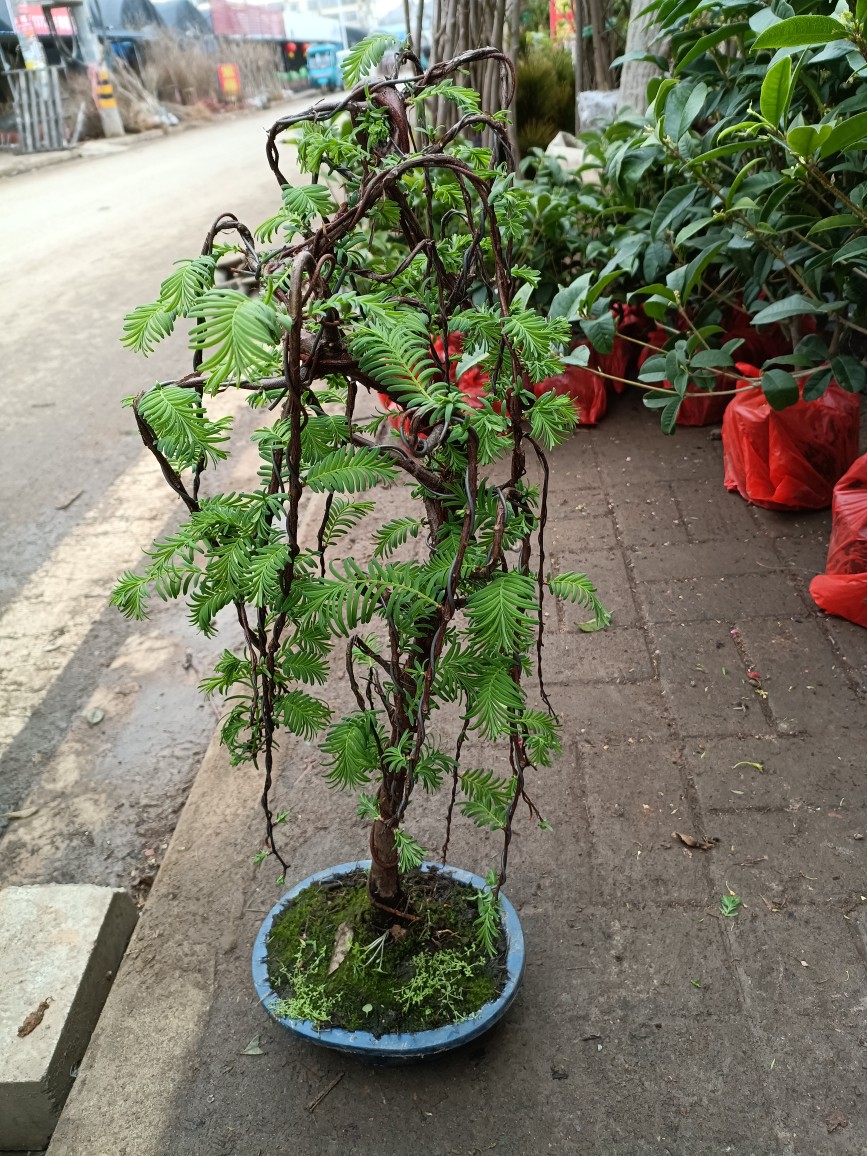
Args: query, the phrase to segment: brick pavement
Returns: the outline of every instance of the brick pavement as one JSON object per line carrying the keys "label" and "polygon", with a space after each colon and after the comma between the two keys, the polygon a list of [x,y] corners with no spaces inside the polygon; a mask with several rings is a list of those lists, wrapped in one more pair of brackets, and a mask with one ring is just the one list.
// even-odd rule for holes
{"label": "brick pavement", "polygon": [[[637,401],[623,397],[599,429],[582,432],[554,455],[549,546],[556,566],[588,570],[615,618],[609,631],[584,635],[575,606],[547,604],[547,678],[565,726],[565,752],[556,769],[539,774],[535,798],[555,828],[553,835],[519,827],[507,890],[520,910],[530,954],[522,995],[503,1026],[468,1052],[408,1070],[373,1070],[288,1040],[258,1008],[249,982],[249,950],[257,925],[274,899],[273,885],[247,865],[258,836],[257,784],[212,750],[200,774],[56,1136],[50,1156],[217,1156],[221,1154],[419,1153],[742,1154],[867,1153],[867,796],[864,789],[867,632],[820,614],[808,598],[808,580],[823,564],[830,515],[776,515],[752,508],[722,489],[721,445],[704,430],[684,430],[665,440]],[[330,817],[349,813],[321,784],[310,747],[287,744],[277,792],[294,817],[292,859],[296,877],[362,853],[363,828],[333,832]],[[496,846],[458,829],[450,859],[464,867],[486,868]],[[429,848],[441,842],[441,807],[422,798],[413,804],[412,829]],[[744,901],[735,919],[720,916],[720,898],[730,890]],[[690,850],[672,836],[674,831],[714,841],[713,850]],[[342,1072],[343,1079],[313,1113],[306,1105]],[[256,1034],[264,1055],[239,1055]],[[383,501],[398,511],[403,497],[397,487]]]}

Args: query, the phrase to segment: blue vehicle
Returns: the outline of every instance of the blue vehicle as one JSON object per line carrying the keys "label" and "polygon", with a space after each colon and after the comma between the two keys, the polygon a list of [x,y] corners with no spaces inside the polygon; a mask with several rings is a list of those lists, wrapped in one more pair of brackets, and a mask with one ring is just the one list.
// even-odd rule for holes
{"label": "blue vehicle", "polygon": [[311,85],[329,90],[337,90],[342,88],[341,62],[340,58],[343,54],[342,47],[336,43],[319,43],[310,46],[307,51],[306,61],[309,81]]}

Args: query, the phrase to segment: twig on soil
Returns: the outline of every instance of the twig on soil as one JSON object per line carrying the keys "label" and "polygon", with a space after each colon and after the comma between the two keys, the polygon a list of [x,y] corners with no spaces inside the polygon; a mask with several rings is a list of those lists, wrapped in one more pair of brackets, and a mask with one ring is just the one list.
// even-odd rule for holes
{"label": "twig on soil", "polygon": [[334,1090],[344,1077],[345,1072],[340,1072],[329,1085],[308,1104],[308,1110],[312,1113],[327,1096]]}

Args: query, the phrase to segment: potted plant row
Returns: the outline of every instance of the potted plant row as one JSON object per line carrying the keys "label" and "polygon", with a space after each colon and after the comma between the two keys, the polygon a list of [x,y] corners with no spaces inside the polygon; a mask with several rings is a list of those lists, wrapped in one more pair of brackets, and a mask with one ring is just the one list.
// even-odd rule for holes
{"label": "potted plant row", "polygon": [[[512,261],[512,247],[523,221],[514,189],[507,114],[482,110],[478,92],[459,84],[461,72],[479,61],[499,70],[502,106],[512,100],[513,66],[494,49],[482,49],[425,69],[406,46],[395,59],[404,76],[362,81],[393,42],[373,36],[351,50],[344,65],[345,93],[275,123],[267,138],[267,158],[282,198],[276,214],[253,231],[229,213],[210,227],[200,256],[180,262],[161,285],[157,299],[128,315],[124,341],[146,355],[183,318],[191,318],[192,372],[128,398],[137,426],[186,516],[174,532],[148,548],[145,568],[122,575],[112,600],[128,617],[144,617],[149,595],[185,599],[194,625],[207,636],[226,607],[239,625],[239,645],[225,650],[201,688],[226,698],[221,737],[234,763],[257,767],[263,781],[264,842],[258,855],[284,886],[292,831],[273,796],[278,741],[288,735],[316,746],[327,785],[355,797],[355,810],[370,825],[366,855],[297,883],[275,906],[259,933],[252,966],[265,1009],[288,1028],[325,1044],[386,1058],[424,1055],[461,1043],[496,1021],[514,996],[524,962],[520,925],[504,894],[513,826],[520,817],[547,826],[530,792],[533,768],[550,764],[560,748],[559,723],[542,686],[535,706],[524,683],[541,677],[543,598],[550,595],[585,604],[600,623],[607,617],[587,576],[546,572],[544,550],[548,468],[544,452],[570,436],[577,418],[571,399],[533,387],[559,371],[569,326],[527,307],[537,273]],[[241,454],[245,443],[212,408],[219,393],[242,389],[263,422],[254,434],[259,470],[242,492],[211,491],[212,466]],[[446,865],[452,819],[457,815],[501,833],[502,845],[484,878]],[[445,838],[439,865],[413,835],[412,802],[420,792],[444,796]],[[463,360],[487,378],[483,396],[468,398],[456,385],[444,352],[459,334]],[[214,283],[215,263],[232,246],[254,287],[250,295]],[[401,481],[407,514],[384,522],[376,515],[376,486]],[[465,765],[461,750],[470,735],[499,746],[499,764]],[[340,713],[329,700],[329,671],[337,665],[347,672],[354,708]],[[280,144],[290,130],[306,182],[290,183],[283,174]],[[340,549],[348,533],[368,538],[373,556],[365,564]],[[302,515],[312,494],[325,504],[314,534],[303,534]],[[384,395],[388,407],[362,418],[358,391]],[[437,97],[455,108],[450,127],[430,123]],[[371,238],[385,235],[393,242],[377,257]],[[454,719],[452,743],[433,717]],[[414,558],[399,554],[408,539],[421,544]],[[387,425],[395,407],[402,413],[396,431]]]}

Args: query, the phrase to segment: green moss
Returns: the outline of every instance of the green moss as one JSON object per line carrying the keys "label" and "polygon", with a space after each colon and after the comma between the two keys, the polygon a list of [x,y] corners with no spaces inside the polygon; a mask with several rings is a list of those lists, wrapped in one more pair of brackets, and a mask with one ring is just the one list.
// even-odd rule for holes
{"label": "green moss", "polygon": [[[498,955],[489,960],[478,953],[474,923],[478,914],[473,890],[440,873],[413,873],[403,879],[408,911],[417,917],[412,921],[386,917],[369,903],[366,874],[360,871],[332,883],[313,885],[287,906],[272,926],[267,949],[270,981],[279,998],[277,1013],[319,1024],[380,1034],[425,1030],[456,1022],[476,1013],[502,990],[505,977],[503,941]],[[329,975],[327,971],[338,946],[342,947],[340,965]]]}

